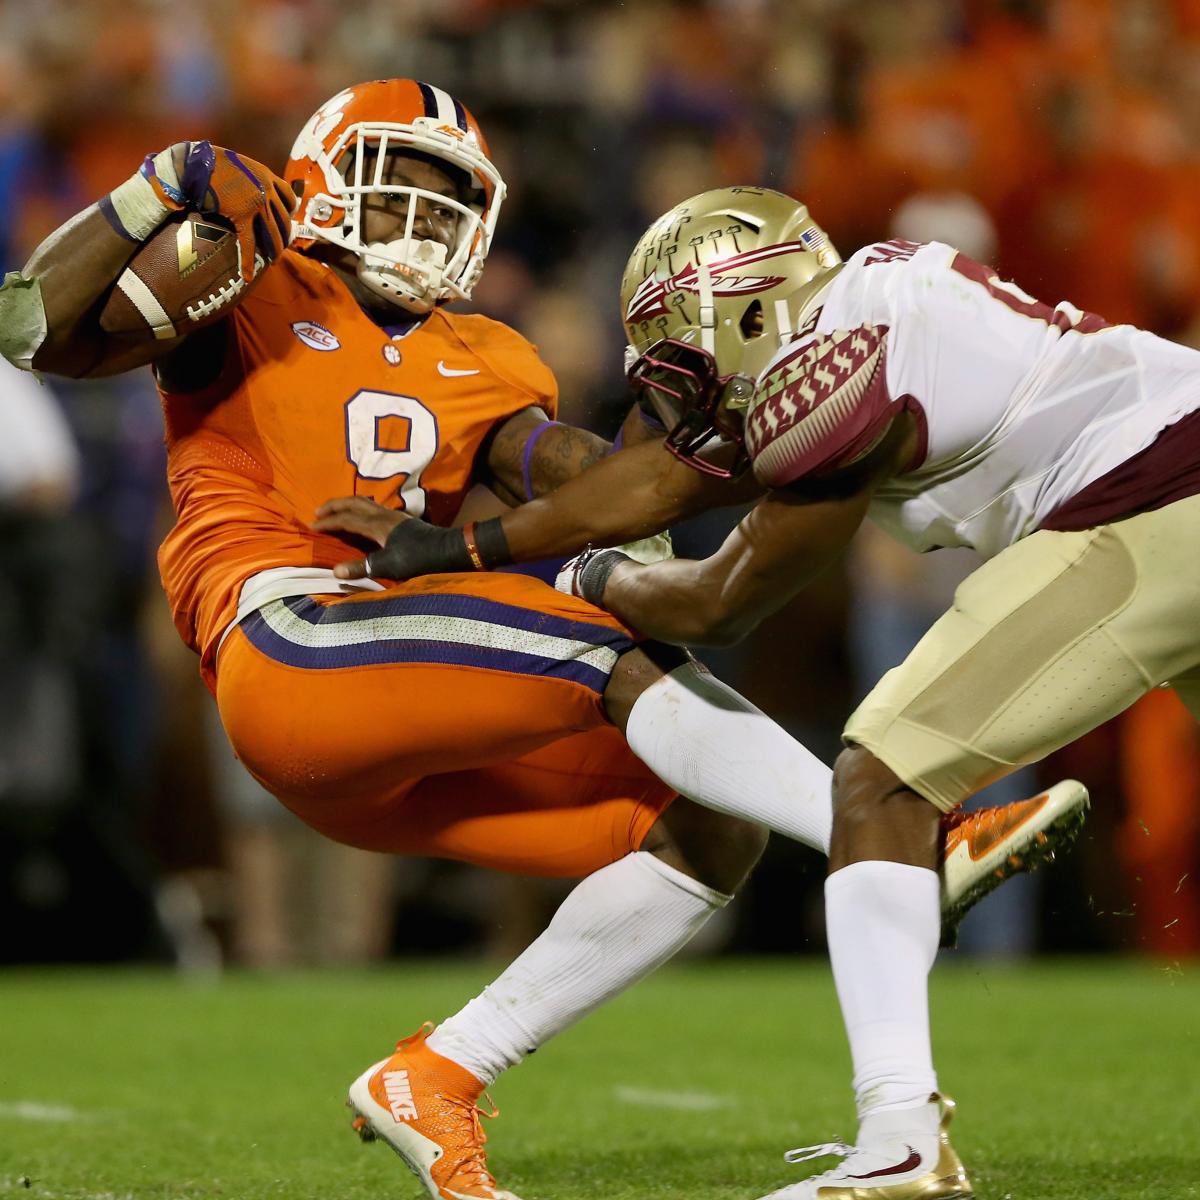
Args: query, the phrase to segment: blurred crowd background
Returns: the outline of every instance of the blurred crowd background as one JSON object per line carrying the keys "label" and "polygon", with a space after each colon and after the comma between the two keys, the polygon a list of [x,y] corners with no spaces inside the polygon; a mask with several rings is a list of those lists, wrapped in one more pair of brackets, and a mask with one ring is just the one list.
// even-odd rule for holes
{"label": "blurred crowd background", "polygon": [[[648,221],[690,194],[725,183],[769,184],[804,199],[844,253],[888,236],[951,241],[1050,303],[1060,299],[1200,345],[1200,0],[359,0],[37,0],[0,0],[0,269],[19,269],[39,239],[130,174],[146,153],[183,138],[207,137],[281,168],[299,126],[326,97],[363,78],[413,75],[447,88],[477,113],[511,191],[475,305],[529,335],[560,378],[564,418],[612,435],[625,404],[616,284],[627,252]],[[100,383],[37,383],[0,365],[0,962],[172,960],[191,971],[369,960],[397,952],[512,954],[533,936],[566,888],[493,876],[450,864],[397,862],[324,844],[257,790],[229,754],[189,653],[178,644],[158,589],[153,550],[169,520],[157,399],[147,371]],[[1068,773],[1091,786],[1096,809],[1076,851],[1052,870],[1004,888],[969,919],[963,941],[969,952],[1016,955],[1043,950],[1151,952],[1175,961],[1200,949],[1200,738],[1171,693],[1158,690],[1122,718],[985,797],[1006,800]],[[717,670],[830,761],[844,716],[937,616],[972,563],[965,552],[916,557],[866,536],[851,558],[740,648],[708,657]],[[821,951],[820,858],[776,840],[752,884],[702,950]],[[726,515],[681,530],[682,549],[704,554],[732,523]]]}

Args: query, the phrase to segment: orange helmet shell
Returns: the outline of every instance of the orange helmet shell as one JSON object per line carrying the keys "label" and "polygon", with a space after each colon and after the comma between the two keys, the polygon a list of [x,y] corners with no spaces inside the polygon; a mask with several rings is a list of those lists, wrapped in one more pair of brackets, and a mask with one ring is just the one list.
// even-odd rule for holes
{"label": "orange helmet shell", "polygon": [[362,146],[377,148],[380,162],[387,152],[420,152],[468,176],[473,196],[459,206],[467,220],[460,221],[459,241],[449,256],[437,302],[468,297],[488,251],[506,188],[490,158],[487,143],[477,121],[467,108],[442,89],[410,78],[366,82],[343,90],[320,107],[303,128],[293,146],[284,176],[299,197],[292,247],[304,250],[323,240],[363,255],[361,212],[363,195],[392,190],[364,177]]}

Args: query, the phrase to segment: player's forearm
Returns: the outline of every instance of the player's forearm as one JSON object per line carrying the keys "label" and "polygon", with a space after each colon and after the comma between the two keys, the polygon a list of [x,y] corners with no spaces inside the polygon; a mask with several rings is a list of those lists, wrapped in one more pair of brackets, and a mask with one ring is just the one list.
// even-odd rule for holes
{"label": "player's forearm", "polygon": [[727,604],[721,581],[713,577],[712,560],[699,561],[676,559],[644,566],[633,562],[623,562],[613,570],[604,589],[602,600],[604,607],[641,634],[654,640],[681,645],[729,645],[741,640],[750,629]]}
{"label": "player's forearm", "polygon": [[753,508],[712,556],[700,561],[675,560],[641,567],[609,552],[595,555],[578,569],[576,593],[607,609],[649,637],[671,642],[706,645],[730,645],[742,639],[819,575],[840,555],[864,516],[870,494],[864,493],[839,502],[803,503],[786,494],[773,493]]}
{"label": "player's forearm", "polygon": [[[742,503],[760,490],[753,482],[720,480],[699,474],[677,462],[656,443],[647,443],[610,455],[550,493],[504,515],[448,530],[390,514],[391,531],[381,536],[374,513],[365,525],[358,519],[350,519],[352,502],[338,501],[324,507],[315,527],[326,531],[349,530],[372,537],[382,545],[366,559],[340,565],[337,569],[340,578],[377,577],[402,580],[425,574],[490,569],[511,563],[574,555],[589,545],[612,546],[647,538],[688,517],[714,506]],[[488,462],[498,460],[495,443]],[[492,472],[497,483],[503,474]]]}
{"label": "player's forearm", "polygon": [[116,233],[95,204],[67,221],[38,247],[21,274],[38,282],[46,323],[46,335],[32,363],[38,370],[71,375],[83,374],[100,354],[103,336],[96,319],[96,307],[139,246]]}
{"label": "player's forearm", "polygon": [[673,559],[644,566],[628,560],[618,563],[600,588],[584,589],[583,594],[650,639],[685,645],[730,646],[746,638],[764,618],[778,609],[821,568],[814,562],[782,581],[774,570],[763,570],[742,533],[740,526],[714,555],[702,560]]}
{"label": "player's forearm", "polygon": [[138,248],[138,244],[118,234],[104,217],[96,203],[71,218],[44,240],[34,252],[22,273],[41,280],[44,300],[52,329],[76,323],[112,284]]}
{"label": "player's forearm", "polygon": [[548,495],[504,515],[501,526],[514,563],[576,553],[588,545],[613,546],[650,536],[711,507],[739,503],[753,494],[745,485],[707,478],[676,462],[655,442],[649,442],[613,453]]}

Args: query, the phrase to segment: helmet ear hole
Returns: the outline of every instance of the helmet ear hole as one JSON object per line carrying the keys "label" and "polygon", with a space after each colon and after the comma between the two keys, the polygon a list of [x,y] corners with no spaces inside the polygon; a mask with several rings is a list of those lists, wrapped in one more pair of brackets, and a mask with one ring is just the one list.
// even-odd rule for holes
{"label": "helmet ear hole", "polygon": [[764,329],[762,302],[756,298],[746,308],[739,323],[739,329],[744,339],[749,340],[761,336]]}

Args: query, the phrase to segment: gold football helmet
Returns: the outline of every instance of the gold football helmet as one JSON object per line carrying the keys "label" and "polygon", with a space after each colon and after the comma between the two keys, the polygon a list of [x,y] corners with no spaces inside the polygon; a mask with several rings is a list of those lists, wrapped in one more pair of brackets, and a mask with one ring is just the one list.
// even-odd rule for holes
{"label": "gold football helmet", "polygon": [[706,473],[727,476],[746,466],[743,451],[732,467],[718,466],[698,455],[716,439],[741,443],[739,423],[727,420],[727,410],[746,406],[753,392],[753,381],[777,351],[797,335],[805,305],[841,265],[841,256],[801,202],[776,191],[747,186],[710,190],[681,203],[654,222],[639,241],[627,263],[621,285],[622,316],[629,344],[630,384],[656,412],[668,430],[667,447],[680,458]]}

